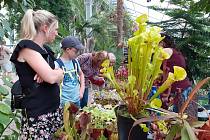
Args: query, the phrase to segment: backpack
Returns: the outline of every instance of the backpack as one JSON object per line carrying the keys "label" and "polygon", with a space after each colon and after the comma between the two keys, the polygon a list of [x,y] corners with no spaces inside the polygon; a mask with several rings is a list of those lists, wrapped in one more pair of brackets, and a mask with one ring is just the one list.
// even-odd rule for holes
{"label": "backpack", "polygon": [[[79,66],[76,60],[74,59],[72,59],[73,66],[76,71],[75,72],[75,73],[78,77],[79,70]],[[58,63],[60,68],[64,70],[65,73],[66,70],[65,66],[63,62],[60,58],[59,58],[55,61]]]}
{"label": "backpack", "polygon": [[39,85],[40,87],[39,83],[35,82],[31,85],[33,86],[29,88],[22,88],[21,84],[19,80],[17,80],[13,85],[11,88],[11,110],[14,111],[16,109],[23,109],[23,101],[27,95],[28,96],[29,96],[31,92],[37,88]]}
{"label": "backpack", "polygon": [[11,88],[11,110],[14,111],[16,109],[22,109],[22,104],[21,106],[24,97],[26,96],[22,93],[22,88],[19,80],[17,80],[13,85]]}

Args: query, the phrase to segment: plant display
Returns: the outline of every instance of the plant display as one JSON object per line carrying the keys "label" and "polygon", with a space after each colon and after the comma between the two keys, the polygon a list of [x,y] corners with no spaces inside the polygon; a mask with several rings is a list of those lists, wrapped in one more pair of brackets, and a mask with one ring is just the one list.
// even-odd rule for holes
{"label": "plant display", "polygon": [[[64,125],[62,128],[58,129],[56,133],[54,135],[54,139],[61,140],[85,140],[89,139],[88,131],[88,124],[90,123],[91,117],[89,113],[83,113],[79,116],[78,117],[79,112],[79,108],[75,105],[71,103],[67,103],[64,108],[63,118],[64,124]],[[81,132],[78,132],[79,131]]]}
{"label": "plant display", "polygon": [[71,103],[67,103],[64,108],[64,114],[63,116],[64,126],[59,129],[54,135],[53,139],[58,140],[97,140],[105,140],[109,137],[111,137],[111,131],[114,130],[115,126],[116,126],[115,122],[115,115],[113,109],[108,108],[106,109],[98,106],[94,106],[86,107],[81,112],[77,106]]}
{"label": "plant display", "polygon": [[93,96],[94,94],[93,99],[94,97],[94,103],[99,104],[103,105],[101,106],[107,105],[108,105],[108,104],[113,106],[117,105],[120,100],[121,100],[119,96],[116,92],[116,90],[102,90],[100,91],[92,91],[94,92]]}
{"label": "plant display", "polygon": [[116,124],[116,117],[113,109],[111,105],[107,105],[103,107],[100,105],[91,105],[93,106],[85,107],[84,106],[83,111],[90,113],[92,118],[91,122],[92,128],[99,128],[103,129],[106,128],[112,130],[114,130],[114,128]]}
{"label": "plant display", "polygon": [[161,107],[161,101],[157,97],[169,87],[172,83],[176,81],[183,80],[186,76],[186,72],[183,68],[176,66],[174,68],[174,73],[170,73],[166,81],[159,87],[157,91],[150,99],[148,98],[152,88],[154,81],[158,78],[162,71],[160,68],[163,60],[170,58],[171,54],[172,54],[172,50],[168,48],[162,48],[159,44],[163,37],[160,36],[161,28],[155,26],[153,27],[147,27],[146,21],[148,20],[147,15],[140,15],[136,20],[138,26],[138,30],[134,32],[134,37],[128,39],[128,78],[120,81],[116,80],[113,69],[114,68],[109,66],[109,62],[107,59],[102,65],[103,69],[100,70],[106,78],[108,78],[125,104],[127,108],[129,115],[136,117],[143,117],[147,114],[145,109],[150,107],[154,108]]}
{"label": "plant display", "polygon": [[[184,140],[197,140],[197,139],[201,140],[205,140],[209,139],[210,128],[209,121],[203,123],[194,121],[189,119],[187,115],[184,112],[188,105],[191,100],[192,102],[192,100],[194,96],[202,86],[210,80],[210,77],[207,77],[199,82],[193,89],[185,103],[183,104],[179,113],[171,112],[163,109],[159,109],[161,113],[166,115],[160,116],[152,116],[149,118],[143,118],[135,121],[133,125],[133,127],[144,122],[153,121],[155,125],[152,124],[152,129],[155,129],[155,135],[156,133],[155,139],[175,140],[180,138]],[[163,123],[160,123],[163,121],[161,120],[167,120]]]}

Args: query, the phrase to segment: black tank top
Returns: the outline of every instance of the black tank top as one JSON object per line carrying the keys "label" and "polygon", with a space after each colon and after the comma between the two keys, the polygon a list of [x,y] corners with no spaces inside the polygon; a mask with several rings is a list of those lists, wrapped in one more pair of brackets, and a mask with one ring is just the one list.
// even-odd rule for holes
{"label": "black tank top", "polygon": [[17,45],[12,55],[10,60],[14,63],[16,70],[18,76],[22,87],[23,91],[28,91],[23,93],[27,96],[24,99],[22,106],[26,109],[27,116],[30,117],[35,117],[55,111],[59,106],[60,102],[59,92],[59,88],[58,84],[52,84],[45,82],[39,84],[35,81],[33,80],[36,73],[27,62],[21,62],[17,61],[18,56],[21,49],[24,48],[29,48],[38,52],[42,55],[42,56],[48,63],[53,70],[55,68],[53,55],[50,49],[45,47],[46,50],[44,50],[37,44],[30,40],[21,40]]}

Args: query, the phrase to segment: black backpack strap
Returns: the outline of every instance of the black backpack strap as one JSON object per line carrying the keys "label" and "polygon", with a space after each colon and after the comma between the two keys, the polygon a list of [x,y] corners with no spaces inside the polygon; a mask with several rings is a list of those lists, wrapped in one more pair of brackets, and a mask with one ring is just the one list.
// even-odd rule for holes
{"label": "black backpack strap", "polygon": [[66,70],[65,66],[63,62],[59,57],[56,61],[59,65],[59,67],[65,71],[66,71]]}
{"label": "black backpack strap", "polygon": [[50,56],[53,60],[54,61],[56,61],[56,59],[54,55],[55,54],[49,46],[45,45],[42,46],[46,49],[46,50]]}
{"label": "black backpack strap", "polygon": [[79,71],[79,66],[78,62],[74,59],[72,59],[73,66],[75,70],[75,74],[77,77],[80,84]]}
{"label": "black backpack strap", "polygon": [[78,74],[79,72],[79,67],[78,63],[74,58],[72,61],[74,68],[77,72]]}

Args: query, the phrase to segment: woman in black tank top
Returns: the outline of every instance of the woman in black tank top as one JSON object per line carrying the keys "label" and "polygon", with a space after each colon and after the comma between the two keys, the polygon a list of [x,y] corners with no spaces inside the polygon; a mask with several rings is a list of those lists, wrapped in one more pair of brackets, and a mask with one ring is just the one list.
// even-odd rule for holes
{"label": "woman in black tank top", "polygon": [[51,135],[60,127],[62,126],[62,111],[59,107],[60,101],[59,92],[59,88],[58,84],[63,78],[63,69],[55,69],[54,63],[54,59],[51,50],[48,48],[44,47],[44,43],[51,43],[55,38],[57,34],[58,24],[57,18],[53,14],[49,12],[44,10],[40,10],[34,11],[30,9],[26,11],[26,12],[22,20],[21,25],[21,35],[22,40],[18,43],[12,55],[10,60],[14,63],[16,70],[18,76],[22,87],[22,91],[25,96],[21,105],[22,107],[21,130],[21,139],[50,139]]}

